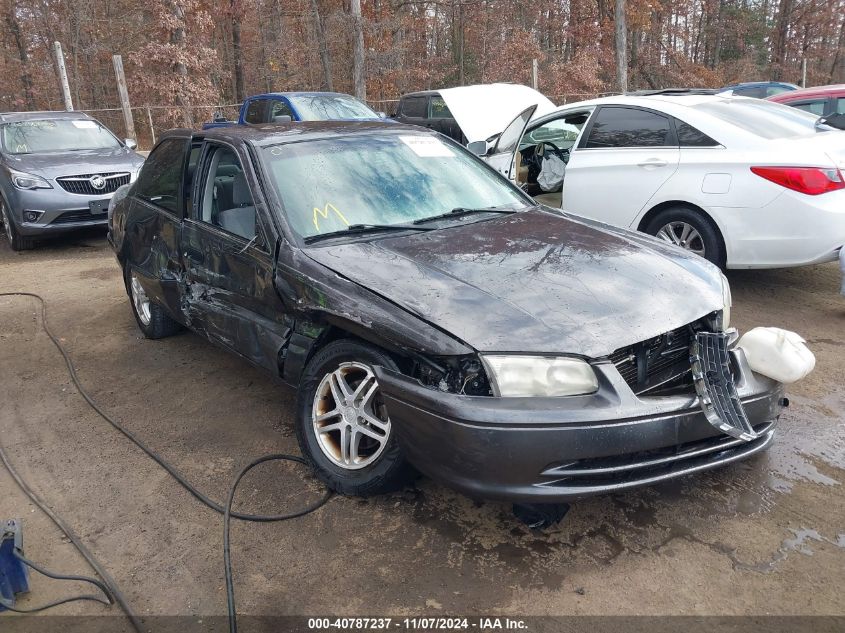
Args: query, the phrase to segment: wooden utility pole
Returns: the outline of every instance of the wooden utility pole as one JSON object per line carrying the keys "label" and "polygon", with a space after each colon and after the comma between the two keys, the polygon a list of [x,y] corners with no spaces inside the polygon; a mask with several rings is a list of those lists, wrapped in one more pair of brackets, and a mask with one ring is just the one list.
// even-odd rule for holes
{"label": "wooden utility pole", "polygon": [[364,73],[364,61],[365,63],[364,51],[363,19],[361,9],[361,0],[351,0],[350,5],[350,9],[353,21],[353,59],[352,68],[353,88],[356,97],[362,101],[366,100],[366,87]]}
{"label": "wooden utility pole", "polygon": [[115,54],[113,57],[113,64],[117,81],[118,94],[124,118],[126,138],[136,140],[135,128],[129,100],[127,87],[121,55]]}
{"label": "wooden utility pole", "polygon": [[61,90],[66,111],[73,111],[73,106],[66,68],[61,43],[55,40],[53,45]]}
{"label": "wooden utility pole", "polygon": [[619,91],[624,95],[628,89],[627,68],[627,34],[625,8],[625,0],[615,0],[615,35],[617,82]]}
{"label": "wooden utility pole", "polygon": [[534,58],[532,62],[532,85],[533,89],[537,90],[539,81],[538,78],[538,59]]}

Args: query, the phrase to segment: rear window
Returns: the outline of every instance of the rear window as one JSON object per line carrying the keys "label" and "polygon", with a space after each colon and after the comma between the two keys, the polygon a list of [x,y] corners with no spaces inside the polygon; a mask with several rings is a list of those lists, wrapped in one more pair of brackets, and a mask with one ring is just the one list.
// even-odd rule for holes
{"label": "rear window", "polygon": [[427,97],[410,97],[403,100],[401,104],[401,114],[407,117],[425,118],[427,113]]}
{"label": "rear window", "polygon": [[658,147],[670,144],[671,138],[671,128],[669,118],[656,113],[638,109],[619,107],[602,107],[599,112],[593,124],[586,144],[586,148],[647,147]]}
{"label": "rear window", "polygon": [[771,139],[812,136],[816,133],[815,123],[819,117],[795,108],[767,101],[726,100],[710,101],[692,106],[696,110],[709,114],[761,138]]}

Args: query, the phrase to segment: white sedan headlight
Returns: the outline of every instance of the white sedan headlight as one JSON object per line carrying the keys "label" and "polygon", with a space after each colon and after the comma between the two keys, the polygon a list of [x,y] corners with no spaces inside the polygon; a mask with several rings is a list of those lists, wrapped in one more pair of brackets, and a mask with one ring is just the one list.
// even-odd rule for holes
{"label": "white sedan headlight", "polygon": [[730,326],[732,299],[729,281],[723,273],[721,276],[722,284],[723,306],[722,326],[723,330],[727,330]]}
{"label": "white sedan headlight", "polygon": [[522,397],[533,396],[546,397],[580,395],[594,393],[598,388],[598,382],[592,367],[581,359],[566,357],[549,357],[502,355],[485,355],[480,358],[486,367],[494,395],[504,397]]}

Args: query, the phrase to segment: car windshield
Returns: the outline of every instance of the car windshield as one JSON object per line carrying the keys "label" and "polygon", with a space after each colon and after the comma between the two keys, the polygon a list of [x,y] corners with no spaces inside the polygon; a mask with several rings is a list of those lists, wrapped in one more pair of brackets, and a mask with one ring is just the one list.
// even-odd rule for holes
{"label": "car windshield", "polygon": [[120,147],[120,143],[111,132],[96,121],[87,119],[49,119],[45,120],[31,120],[7,123],[2,126],[2,145],[5,152],[12,154],[42,153],[102,149]]}
{"label": "car windshield", "polygon": [[767,139],[789,138],[815,135],[820,130],[816,126],[818,117],[798,109],[775,103],[760,100],[742,99],[738,98],[701,103],[691,107],[697,110],[710,114],[754,135]]}
{"label": "car windshield", "polygon": [[348,119],[378,119],[379,115],[365,104],[354,97],[343,95],[296,95],[288,97],[303,121],[314,121]]}
{"label": "car windshield", "polygon": [[475,209],[479,208],[520,209],[529,206],[529,201],[523,194],[464,150],[431,135],[397,134],[351,136],[273,146],[264,149],[263,156],[272,180],[281,198],[290,224],[297,234],[306,237],[342,230],[357,224],[405,224],[444,213],[456,208]]}

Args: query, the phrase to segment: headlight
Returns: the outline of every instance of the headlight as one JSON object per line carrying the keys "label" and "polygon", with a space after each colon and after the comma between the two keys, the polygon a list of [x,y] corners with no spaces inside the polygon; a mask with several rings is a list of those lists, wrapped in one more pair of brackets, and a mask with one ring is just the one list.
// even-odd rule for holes
{"label": "headlight", "polygon": [[727,330],[730,326],[732,301],[732,297],[729,282],[725,275],[721,273],[723,299],[722,322],[722,326],[723,330]]}
{"label": "headlight", "polygon": [[486,355],[481,357],[489,376],[494,395],[505,397],[543,396],[547,397],[579,395],[593,393],[598,390],[598,382],[592,367],[583,360],[566,357],[544,357],[501,355]]}
{"label": "headlight", "polygon": [[42,177],[26,173],[13,170],[10,170],[11,181],[16,188],[25,190],[42,189],[53,189],[50,183]]}

